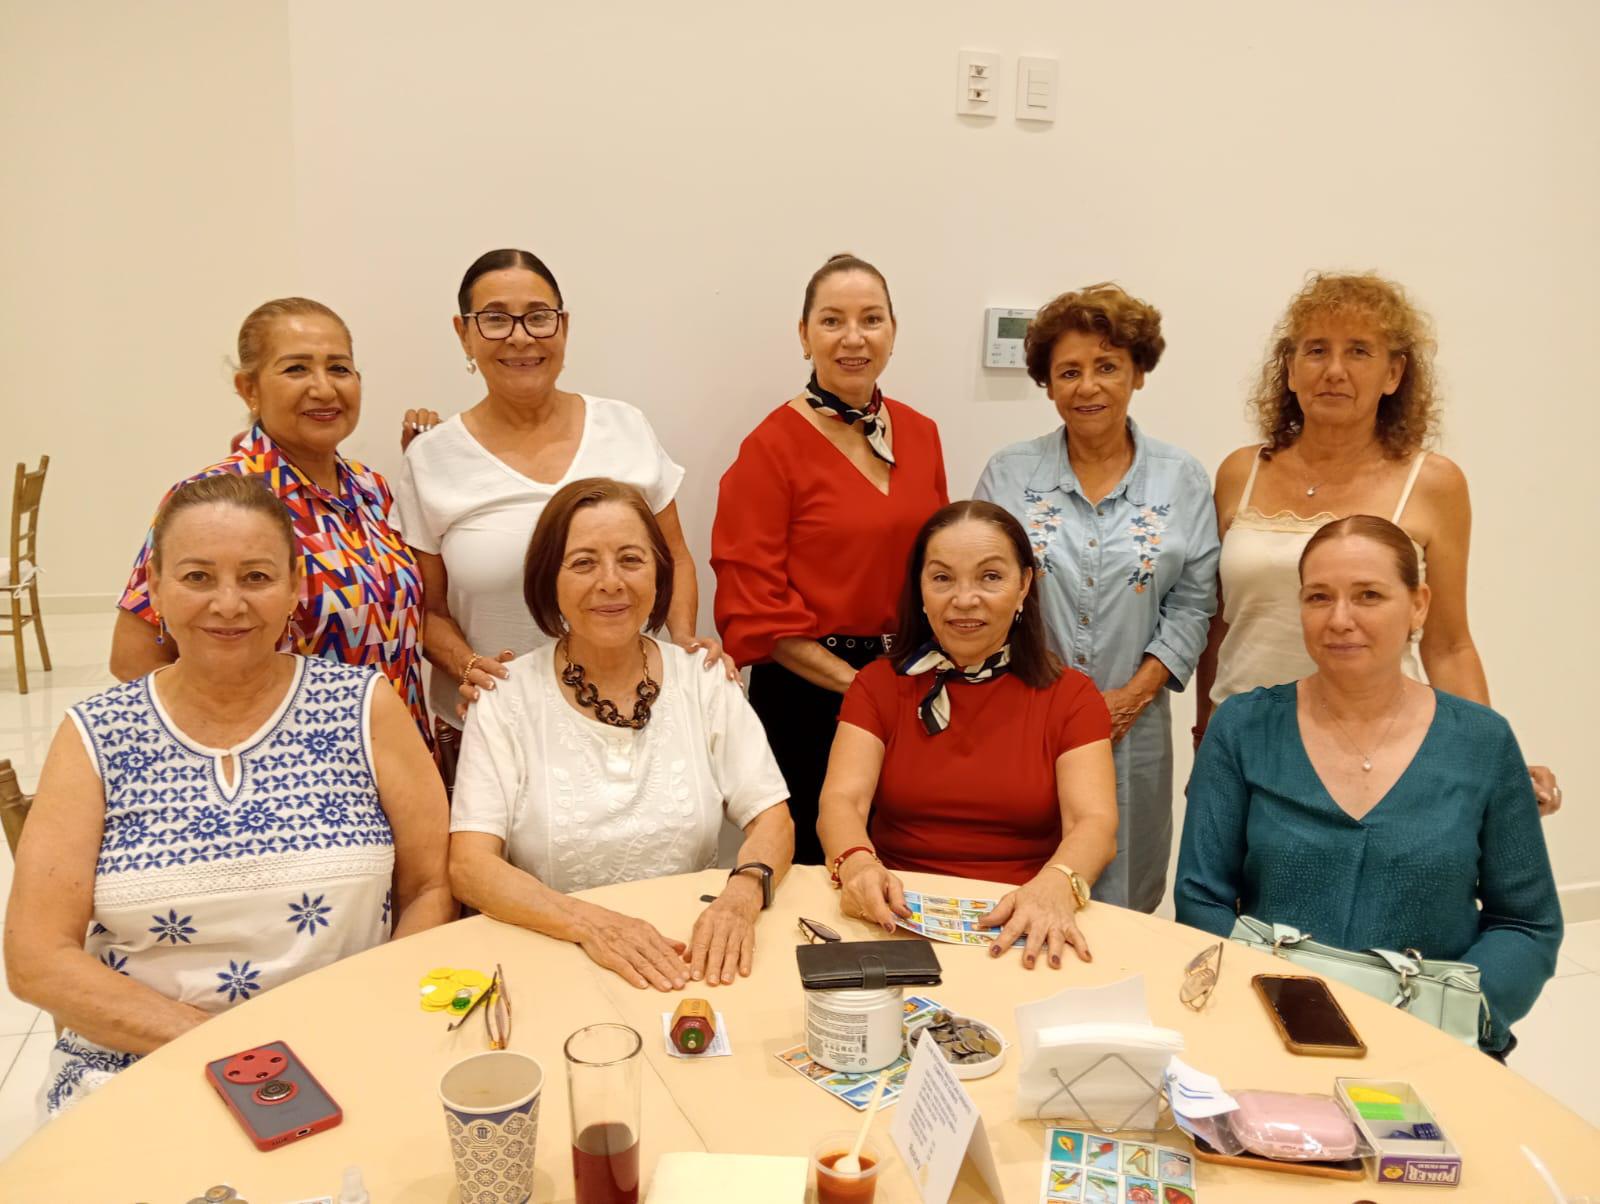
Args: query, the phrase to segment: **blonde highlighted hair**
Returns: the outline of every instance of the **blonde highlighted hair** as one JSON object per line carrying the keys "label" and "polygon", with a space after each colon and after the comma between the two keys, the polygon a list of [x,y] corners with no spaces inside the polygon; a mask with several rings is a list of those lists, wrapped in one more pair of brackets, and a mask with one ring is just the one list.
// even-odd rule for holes
{"label": "blonde highlighted hair", "polygon": [[1406,364],[1397,389],[1380,400],[1374,430],[1388,457],[1399,460],[1413,455],[1436,436],[1439,401],[1433,360],[1436,348],[1431,319],[1412,303],[1401,286],[1371,272],[1358,274],[1312,273],[1277,325],[1249,404],[1269,453],[1292,445],[1303,430],[1304,414],[1288,383],[1289,367],[1295,351],[1311,320],[1334,314],[1352,314],[1369,319],[1379,328],[1391,356],[1405,356]]}

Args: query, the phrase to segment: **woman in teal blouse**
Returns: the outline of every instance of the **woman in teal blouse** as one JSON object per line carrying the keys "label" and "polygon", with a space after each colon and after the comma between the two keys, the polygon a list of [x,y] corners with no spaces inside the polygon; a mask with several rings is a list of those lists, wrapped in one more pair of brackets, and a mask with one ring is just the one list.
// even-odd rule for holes
{"label": "woman in teal blouse", "polygon": [[1318,671],[1300,681],[1235,696],[1220,706],[1195,757],[1175,891],[1178,921],[1227,936],[1238,912],[1299,928],[1321,942],[1347,948],[1417,949],[1426,957],[1463,961],[1478,966],[1490,1014],[1482,1048],[1503,1057],[1514,1043],[1508,1028],[1528,1012],[1555,968],[1562,921],[1532,785],[1515,737],[1498,713],[1405,677],[1400,653],[1423,626],[1429,602],[1410,539],[1381,517],[1353,516],[1326,525],[1309,542],[1300,560],[1302,634]]}

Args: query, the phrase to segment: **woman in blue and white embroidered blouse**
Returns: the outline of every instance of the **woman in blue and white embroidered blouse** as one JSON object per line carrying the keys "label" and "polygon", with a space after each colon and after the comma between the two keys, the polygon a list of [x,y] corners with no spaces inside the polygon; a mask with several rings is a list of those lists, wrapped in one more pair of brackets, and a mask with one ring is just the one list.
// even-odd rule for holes
{"label": "woman in blue and white embroidered blouse", "polygon": [[1215,609],[1219,544],[1209,480],[1201,464],[1184,450],[1145,436],[1128,415],[1129,404],[1164,350],[1159,311],[1113,284],[1098,284],[1057,297],[1037,313],[1025,336],[1025,356],[1030,377],[1047,391],[1065,425],[1046,435],[1005,448],[989,459],[974,496],[1001,504],[1021,520],[1032,539],[1047,630],[1054,650],[1068,666],[1092,677],[1111,711],[1119,811],[1118,856],[1095,883],[1095,897],[1150,913],[1162,899],[1172,843],[1172,742],[1168,691],[1184,689],[1206,644],[1210,618]]}
{"label": "woman in blue and white embroidered blouse", "polygon": [[5,931],[5,968],[14,994],[51,1012],[63,1030],[51,1056],[42,1104],[53,1115],[137,1059],[217,1013],[285,981],[390,939],[447,921],[455,914],[446,872],[446,806],[442,784],[405,704],[374,669],[275,651],[299,598],[291,515],[255,478],[224,474],[186,483],[170,496],[155,521],[151,589],[165,635],[180,652],[177,662],[72,707],[52,744],[18,854]]}

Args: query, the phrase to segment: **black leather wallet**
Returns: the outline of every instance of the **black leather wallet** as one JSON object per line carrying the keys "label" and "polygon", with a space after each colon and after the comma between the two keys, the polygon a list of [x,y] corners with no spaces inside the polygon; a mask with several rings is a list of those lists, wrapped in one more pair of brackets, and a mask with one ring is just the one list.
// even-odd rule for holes
{"label": "black leather wallet", "polygon": [[941,983],[941,968],[932,943],[913,940],[889,941],[844,941],[797,945],[796,954],[802,985],[806,990],[877,989],[894,986],[935,985]]}

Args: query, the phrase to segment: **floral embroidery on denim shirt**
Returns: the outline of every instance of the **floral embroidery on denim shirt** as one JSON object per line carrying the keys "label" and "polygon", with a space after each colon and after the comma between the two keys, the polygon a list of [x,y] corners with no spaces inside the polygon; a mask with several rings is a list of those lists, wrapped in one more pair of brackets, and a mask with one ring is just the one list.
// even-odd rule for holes
{"label": "floral embroidery on denim shirt", "polygon": [[1064,519],[1063,509],[1041,494],[1025,488],[1023,497],[1027,507],[1026,524],[1031,544],[1037,563],[1037,571],[1042,575],[1049,575],[1052,569],[1048,553],[1050,537],[1060,530]]}
{"label": "floral embroidery on denim shirt", "polygon": [[1166,529],[1171,503],[1154,506],[1143,506],[1133,519],[1129,530],[1138,558],[1136,566],[1129,572],[1128,583],[1135,593],[1142,593],[1154,582],[1156,561],[1161,551],[1161,539]]}

